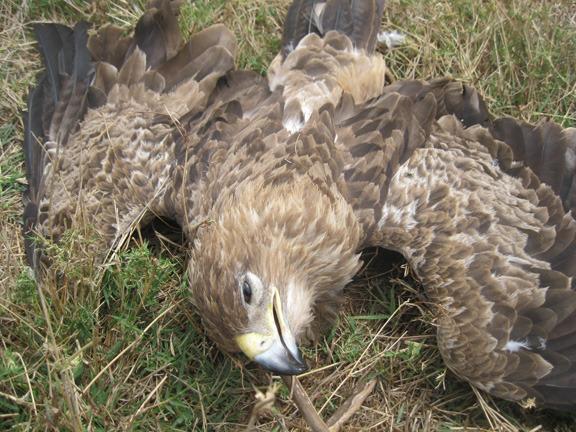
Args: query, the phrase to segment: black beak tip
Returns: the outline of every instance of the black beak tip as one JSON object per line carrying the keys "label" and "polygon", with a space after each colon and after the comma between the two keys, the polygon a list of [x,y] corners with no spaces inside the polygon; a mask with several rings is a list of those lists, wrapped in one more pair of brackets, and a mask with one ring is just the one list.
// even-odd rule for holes
{"label": "black beak tip", "polygon": [[308,364],[304,363],[294,365],[290,365],[286,367],[279,368],[271,367],[265,367],[268,371],[276,375],[295,376],[299,375],[309,370]]}
{"label": "black beak tip", "polygon": [[258,362],[261,366],[270,372],[274,374],[279,375],[294,376],[299,375],[309,370],[309,367],[303,359],[300,353],[298,351],[298,355],[299,356],[295,357],[288,353],[284,358],[282,362],[266,362],[262,361]]}
{"label": "black beak tip", "polygon": [[284,375],[295,376],[295,375],[299,375],[309,370],[309,368],[307,364],[303,361],[298,364],[293,366],[289,372],[290,373],[284,373]]}
{"label": "black beak tip", "polygon": [[296,355],[292,355],[292,353],[288,352],[289,362],[288,360],[289,371],[288,373],[284,373],[284,375],[289,375],[293,376],[295,375],[299,375],[309,370],[308,366],[304,360],[301,353],[299,349],[296,351]]}

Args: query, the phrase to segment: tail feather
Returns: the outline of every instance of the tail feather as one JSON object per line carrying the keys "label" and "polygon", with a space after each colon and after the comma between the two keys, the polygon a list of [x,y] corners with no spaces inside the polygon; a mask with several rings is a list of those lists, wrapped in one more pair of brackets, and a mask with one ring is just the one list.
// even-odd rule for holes
{"label": "tail feather", "polygon": [[125,59],[130,46],[134,43],[132,37],[126,37],[122,36],[123,32],[121,28],[111,25],[107,25],[98,29],[97,33],[91,36],[88,41],[88,48],[95,62],[104,62],[112,65],[117,69],[121,67]]}
{"label": "tail feather", "polygon": [[337,31],[349,37],[355,48],[373,52],[375,48],[385,3],[385,0],[294,0],[290,7],[285,20],[282,44],[282,53],[284,57],[292,51],[307,34],[314,33],[323,36],[330,31]]}
{"label": "tail feather", "polygon": [[336,30],[348,35],[351,35],[354,29],[353,27],[352,10],[349,0],[328,0],[324,9],[322,19],[322,29],[325,33],[331,30]]}
{"label": "tail feather", "polygon": [[301,39],[310,33],[315,33],[320,34],[320,30],[313,18],[313,9],[315,4],[320,3],[316,0],[294,0],[290,6],[286,17],[284,23],[282,42],[282,48],[283,56],[285,56],[295,48]]}
{"label": "tail feather", "polygon": [[175,2],[158,0],[148,3],[148,9],[144,15],[140,18],[135,28],[134,35],[134,44],[146,54],[147,68],[154,68],[176,55],[182,43],[182,40],[178,24],[177,13],[179,4],[171,4]]}
{"label": "tail feather", "polygon": [[384,8],[384,0],[352,0],[352,6],[351,6],[353,26],[353,31],[350,36],[356,47],[366,49],[369,53],[374,50]]}

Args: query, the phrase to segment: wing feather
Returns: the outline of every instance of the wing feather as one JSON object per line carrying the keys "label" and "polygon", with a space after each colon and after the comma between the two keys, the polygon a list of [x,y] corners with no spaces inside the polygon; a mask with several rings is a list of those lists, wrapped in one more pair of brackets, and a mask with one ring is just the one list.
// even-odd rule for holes
{"label": "wing feather", "polygon": [[[88,38],[86,24],[79,24],[73,30],[56,24],[41,24],[36,30],[47,71],[29,98],[29,109],[25,115],[26,135],[24,146],[30,189],[27,194],[27,205],[24,213],[27,240],[34,231],[49,240],[58,241],[68,228],[95,227],[98,240],[96,261],[104,259],[109,248],[125,235],[136,222],[144,224],[156,215],[174,216],[174,209],[168,195],[169,171],[176,160],[172,140],[175,129],[204,109],[219,78],[232,68],[235,44],[231,33],[220,25],[192,37],[193,45],[182,46],[176,19],[178,1],[159,0],[150,2],[147,11],[137,24],[134,37],[123,38],[118,28],[107,26]],[[28,240],[26,245],[29,262],[41,277],[47,262],[40,249]]]}
{"label": "wing feather", "polygon": [[[472,87],[447,79],[431,81],[399,81],[385,88],[381,97],[359,106],[346,101],[336,130],[347,155],[345,179],[351,202],[368,235],[363,245],[377,245],[402,252],[421,279],[429,296],[438,306],[438,344],[447,365],[460,376],[480,388],[500,397],[518,401],[532,396],[541,404],[567,410],[576,405],[576,292],[573,287],[576,268],[576,222],[569,211],[567,187],[572,178],[570,131],[548,122],[531,125],[512,119],[493,119],[480,95]],[[399,131],[404,138],[416,131],[418,137],[409,144],[377,139]],[[383,145],[405,149],[402,157],[386,159],[379,156]],[[392,102],[398,100],[413,108],[407,110]],[[419,106],[422,113],[417,122],[414,118]]]}
{"label": "wing feather", "polygon": [[25,137],[23,145],[26,163],[26,173],[28,180],[28,189],[25,194],[24,227],[25,246],[28,262],[33,266],[37,266],[39,253],[33,238],[33,231],[38,222],[42,196],[45,189],[45,171],[50,162],[44,144],[45,140],[65,142],[78,121],[83,115],[85,107],[85,97],[91,75],[89,55],[85,47],[88,27],[86,23],[79,23],[73,30],[62,25],[38,24],[34,27],[46,69],[36,88],[32,90],[28,100],[28,110],[24,113]]}

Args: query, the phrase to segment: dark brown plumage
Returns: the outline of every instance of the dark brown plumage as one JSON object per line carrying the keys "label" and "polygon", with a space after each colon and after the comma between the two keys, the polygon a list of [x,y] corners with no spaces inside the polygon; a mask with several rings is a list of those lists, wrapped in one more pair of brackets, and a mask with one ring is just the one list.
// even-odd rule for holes
{"label": "dark brown plumage", "polygon": [[[107,26],[87,41],[83,24],[73,30],[51,24],[37,28],[47,71],[30,96],[25,147],[29,184],[24,228],[57,241],[65,230],[85,222],[95,226],[102,239],[95,249],[99,262],[132,225],[146,223],[155,215],[176,218],[192,243],[189,269],[192,298],[212,338],[225,350],[242,351],[274,372],[298,373],[306,369],[296,346],[300,340],[317,337],[335,318],[341,292],[359,268],[358,252],[369,245],[398,250],[406,257],[438,307],[438,345],[447,365],[464,380],[499,397],[519,401],[531,397],[544,406],[567,409],[576,405],[576,296],[573,279],[576,268],[576,224],[573,218],[576,133],[546,121],[532,126],[513,119],[493,119],[476,90],[452,80],[402,81],[386,86],[384,60],[373,52],[383,1],[295,1],[289,12],[283,37],[283,50],[271,64],[267,80],[251,72],[233,70],[235,42],[224,26],[212,26],[182,46],[171,2],[154,1],[131,37],[113,45],[119,31]],[[39,246],[28,241],[27,253],[40,278],[47,263]]]}

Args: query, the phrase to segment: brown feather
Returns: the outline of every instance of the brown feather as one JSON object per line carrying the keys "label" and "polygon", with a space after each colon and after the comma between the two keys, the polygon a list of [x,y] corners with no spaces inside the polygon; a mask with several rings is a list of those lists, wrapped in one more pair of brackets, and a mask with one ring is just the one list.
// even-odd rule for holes
{"label": "brown feather", "polygon": [[282,53],[284,57],[290,53],[298,44],[302,38],[310,33],[318,32],[318,28],[313,19],[313,7],[316,1],[312,0],[296,0],[291,3],[286,16],[283,29],[282,44]]}
{"label": "brown feather", "polygon": [[349,36],[353,33],[353,25],[351,5],[349,0],[328,0],[323,11],[321,20],[322,24],[322,33],[325,34],[331,30],[335,30]]}
{"label": "brown feather", "polygon": [[131,37],[124,37],[122,28],[111,25],[107,25],[97,30],[97,32],[89,37],[87,45],[94,61],[108,63],[117,68],[119,68],[123,63],[129,48],[133,41]]}
{"label": "brown feather", "polygon": [[[78,26],[73,31],[56,25],[45,24],[41,31],[58,37],[47,38],[44,52],[46,65],[56,65],[56,59],[63,58],[64,76],[58,71],[58,79],[44,80],[32,96],[29,112],[27,147],[32,155],[27,163],[33,187],[25,213],[27,238],[33,230],[45,238],[57,241],[67,229],[87,223],[95,227],[99,237],[97,261],[103,260],[109,248],[138,220],[145,224],[153,215],[173,214],[167,205],[171,202],[163,197],[173,157],[172,139],[173,125],[154,123],[155,113],[169,111],[178,117],[196,109],[203,109],[219,76],[224,74],[232,65],[222,65],[212,70],[209,79],[198,78],[199,82],[184,72],[179,77],[178,93],[166,93],[164,78],[156,71],[147,69],[147,63],[161,68],[176,51],[180,38],[174,18],[175,2],[160,0],[152,3],[146,15],[153,21],[142,20],[134,42],[131,38],[121,38],[121,31],[113,26],[104,27],[87,41],[85,24]],[[44,274],[42,251],[27,240],[27,251],[30,262],[41,279]],[[49,105],[44,95],[51,88],[56,88],[56,103]],[[164,34],[148,38],[142,32],[148,27],[154,32]],[[149,54],[137,47],[127,56],[129,44],[140,44]],[[87,86],[94,67],[96,71],[91,87]],[[204,40],[204,48],[210,50],[210,40]],[[62,35],[69,35],[71,41],[62,42]],[[90,63],[88,48],[97,64]],[[38,136],[39,142],[33,141],[32,135]],[[91,109],[85,110],[87,99]]]}
{"label": "brown feather", "polygon": [[171,89],[185,78],[198,75],[199,80],[205,76],[212,70],[216,73],[220,74],[231,68],[233,64],[236,47],[236,43],[234,37],[230,31],[221,25],[214,25],[198,33],[191,38],[174,57],[159,67],[158,72],[163,75],[166,81],[166,89]]}
{"label": "brown feather", "polygon": [[351,39],[356,47],[360,49],[364,49],[369,53],[374,50],[384,8],[385,0],[351,0],[351,11],[353,26],[353,31],[351,35]]}
{"label": "brown feather", "polygon": [[173,2],[169,0],[156,0],[148,3],[147,9],[143,15],[138,21],[134,30],[133,45],[129,48],[129,52],[137,47],[145,53],[146,63],[147,67],[155,69],[161,64],[172,58],[177,52],[181,44],[181,37],[176,16],[178,12],[179,3]]}

